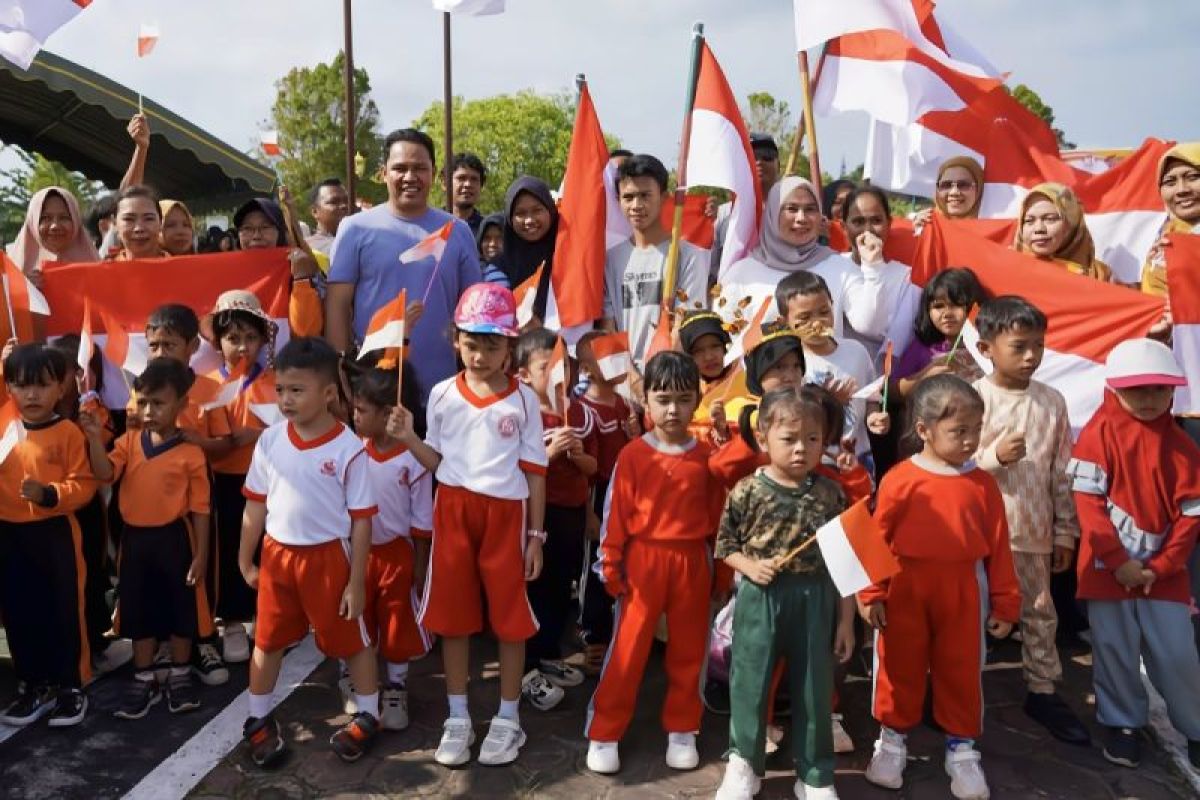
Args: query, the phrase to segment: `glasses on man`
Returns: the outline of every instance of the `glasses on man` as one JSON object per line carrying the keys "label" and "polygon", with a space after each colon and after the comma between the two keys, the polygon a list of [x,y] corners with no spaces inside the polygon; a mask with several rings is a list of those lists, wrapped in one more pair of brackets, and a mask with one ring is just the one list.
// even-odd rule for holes
{"label": "glasses on man", "polygon": [[937,182],[936,186],[937,190],[941,192],[949,192],[956,189],[960,192],[964,192],[975,189],[976,183],[971,180],[945,180]]}
{"label": "glasses on man", "polygon": [[271,231],[275,230],[274,226],[268,225],[260,225],[258,226],[242,226],[237,229],[239,235],[250,237],[259,236],[265,236]]}

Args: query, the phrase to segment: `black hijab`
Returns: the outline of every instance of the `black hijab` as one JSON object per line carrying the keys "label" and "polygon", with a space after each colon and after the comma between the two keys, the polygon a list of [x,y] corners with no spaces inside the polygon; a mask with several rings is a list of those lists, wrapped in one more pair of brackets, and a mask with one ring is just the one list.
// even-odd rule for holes
{"label": "black hijab", "polygon": [[[557,207],[545,181],[529,176],[522,176],[513,182],[506,193],[503,235],[503,251],[494,263],[507,276],[510,286],[514,289],[530,277],[544,261],[545,266],[534,304],[534,313],[543,320],[545,316],[546,296],[551,272],[559,218]],[[531,195],[549,210],[551,222],[548,232],[538,241],[530,243],[517,234],[512,224],[512,216],[516,201],[523,192]]]}
{"label": "black hijab", "polygon": [[[279,204],[273,199],[257,197],[249,200],[236,210],[233,217],[234,233],[239,228],[247,215],[254,211],[258,211],[264,214],[268,220],[278,231],[277,247],[285,247],[289,244],[283,212]],[[240,249],[240,242],[235,235],[234,240],[236,249]]]}

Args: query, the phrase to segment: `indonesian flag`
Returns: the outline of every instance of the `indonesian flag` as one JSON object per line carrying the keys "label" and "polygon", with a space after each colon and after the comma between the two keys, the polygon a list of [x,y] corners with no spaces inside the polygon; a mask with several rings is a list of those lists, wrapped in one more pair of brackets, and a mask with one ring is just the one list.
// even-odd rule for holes
{"label": "indonesian flag", "polygon": [[706,41],[702,47],[700,67],[692,116],[687,165],[688,184],[719,187],[732,191],[734,198],[723,248],[720,269],[722,273],[735,262],[745,257],[757,242],[763,200],[747,131],[737,102],[725,76]]}
{"label": "indonesian flag", "polygon": [[[106,333],[102,348],[106,360],[116,368],[135,375],[140,375],[144,370],[150,358],[144,337],[135,341],[118,318],[103,308],[96,309]],[[87,300],[85,298],[85,316],[88,312]]]}
{"label": "indonesian flag", "polygon": [[91,0],[0,0],[0,55],[23,70],[27,70],[49,36],[72,19],[90,4]]}
{"label": "indonesian flag", "polygon": [[1174,414],[1200,414],[1200,236],[1174,233],[1168,236],[1168,246],[1164,247],[1172,317],[1174,325],[1172,335],[1174,353],[1188,380],[1188,385],[1176,389]]}
{"label": "indonesian flag", "polygon": [[615,381],[627,375],[632,365],[628,336],[627,332],[621,331],[593,338],[590,342],[593,355],[600,369],[602,378],[606,381]]}
{"label": "indonesian flag", "polygon": [[505,11],[505,0],[433,0],[433,9],[438,11],[466,16],[480,16],[500,14]]}
{"label": "indonesian flag", "polygon": [[15,330],[8,330],[9,337],[14,337],[21,341],[28,342],[34,340],[32,314],[48,316],[51,311],[46,298],[30,281],[17,265],[4,253],[0,251],[0,258],[3,262],[3,274],[0,278],[7,307],[7,313],[4,319],[4,325]]}
{"label": "indonesian flag", "polygon": [[603,315],[605,279],[606,229],[606,196],[604,182],[609,163],[608,149],[587,85],[581,87],[563,182],[554,259],[546,308],[546,327],[560,331],[573,342],[591,327],[592,323]]}
{"label": "indonesian flag", "polygon": [[278,130],[269,130],[261,133],[260,138],[260,143],[264,154],[268,157],[279,157],[283,154],[278,141]]}
{"label": "indonesian flag", "polygon": [[[935,215],[919,240],[912,276],[915,284],[922,285],[936,272],[954,265],[969,264],[990,296],[1022,295],[1048,317],[1045,357],[1035,377],[1059,390],[1066,400],[1073,430],[1077,433],[1100,405],[1104,383],[1102,366],[1111,348],[1125,339],[1142,337],[1162,315],[1163,301],[1127,288],[1081,276],[977,235],[970,226]],[[963,341],[970,348],[969,334],[964,332]]]}
{"label": "indonesian flag", "polygon": [[[144,331],[146,320],[157,307],[170,303],[183,303],[200,317],[212,310],[221,292],[238,287],[254,292],[263,308],[278,326],[275,345],[282,348],[291,334],[288,318],[291,281],[286,247],[268,249],[114,262],[82,263],[76,264],[48,262],[43,266],[45,297],[54,313],[46,321],[48,337],[80,332],[83,324],[85,297],[94,311],[102,310],[112,321],[112,327],[104,323],[106,330],[116,329],[129,339],[121,360],[126,361],[130,350],[146,352]],[[113,364],[105,364],[104,401],[109,408],[125,408],[128,397],[123,377]],[[190,363],[195,373],[202,375],[214,371],[222,362],[220,354],[204,341]],[[109,347],[102,347],[107,357]]]}
{"label": "indonesian flag", "polygon": [[370,321],[359,352],[360,357],[365,354],[377,350],[383,350],[391,348],[403,348],[405,336],[405,318],[407,302],[407,290],[402,290],[397,297],[377,310]]}
{"label": "indonesian flag", "polygon": [[660,306],[659,320],[656,325],[654,333],[647,347],[643,357],[643,365],[648,362],[658,353],[672,350],[672,337],[673,315],[665,303]]}
{"label": "indonesian flag", "polygon": [[0,463],[4,462],[15,447],[26,438],[26,431],[15,403],[10,397],[0,408]]}
{"label": "indonesian flag", "polygon": [[564,340],[560,337],[556,337],[556,341],[547,367],[548,375],[548,392],[551,405],[555,413],[562,417],[565,424],[568,399],[570,371],[570,363]]}
{"label": "indonesian flag", "polygon": [[412,263],[432,256],[439,264],[453,229],[453,219],[399,255],[400,263]]}
{"label": "indonesian flag", "polygon": [[90,301],[85,297],[82,325],[80,335],[80,343],[77,353],[77,364],[86,376],[95,346],[95,342],[92,331]]}
{"label": "indonesian flag", "polygon": [[762,302],[747,325],[743,329],[740,335],[735,335],[732,344],[725,357],[725,364],[731,364],[741,359],[743,355],[754,349],[762,340],[764,336],[762,328],[763,322],[775,300],[773,296],[767,296]]}
{"label": "indonesian flag", "polygon": [[268,427],[284,420],[284,416],[279,408],[277,401],[273,402],[263,402],[259,403],[251,402],[248,407],[251,413]]}
{"label": "indonesian flag", "polygon": [[243,361],[236,365],[212,396],[208,398],[198,398],[201,410],[207,411],[228,406],[233,403],[244,388],[243,384],[247,373],[247,364]]}
{"label": "indonesian flag", "polygon": [[139,58],[149,55],[153,50],[156,45],[159,38],[159,30],[156,24],[141,23],[137,41],[137,54]]}
{"label": "indonesian flag", "polygon": [[529,278],[513,289],[518,327],[523,327],[532,321],[534,314],[534,308],[537,292],[544,271],[545,263],[544,260]]}
{"label": "indonesian flag", "polygon": [[868,498],[864,498],[819,529],[816,534],[817,542],[827,569],[841,596],[847,597],[898,574],[901,568],[867,506]]}

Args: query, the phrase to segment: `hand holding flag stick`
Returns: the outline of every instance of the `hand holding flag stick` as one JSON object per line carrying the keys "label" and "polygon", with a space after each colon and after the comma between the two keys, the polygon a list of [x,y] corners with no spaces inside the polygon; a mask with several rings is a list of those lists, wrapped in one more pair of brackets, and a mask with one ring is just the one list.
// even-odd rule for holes
{"label": "hand holding flag stick", "polygon": [[973,324],[978,313],[979,307],[977,303],[972,305],[967,317],[959,331],[948,354],[944,363],[947,366],[951,365],[957,350],[962,342],[964,333],[968,324]]}

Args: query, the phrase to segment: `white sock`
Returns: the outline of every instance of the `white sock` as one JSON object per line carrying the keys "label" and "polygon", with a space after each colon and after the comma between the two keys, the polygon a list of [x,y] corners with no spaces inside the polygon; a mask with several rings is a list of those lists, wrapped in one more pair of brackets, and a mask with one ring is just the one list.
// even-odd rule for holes
{"label": "white sock", "polygon": [[497,715],[500,718],[519,723],[519,698],[514,700],[504,700],[502,697]]}
{"label": "white sock", "polygon": [[367,713],[377,719],[379,718],[379,696],[378,691],[368,694],[359,694],[355,692],[354,696],[357,707],[359,713]]}
{"label": "white sock", "polygon": [[259,694],[249,693],[249,713],[250,717],[258,719],[265,717],[270,713],[272,696],[270,693],[266,694]]}
{"label": "white sock", "polygon": [[695,742],[695,734],[690,732],[674,732],[668,734],[669,744],[686,745],[694,746]]}
{"label": "white sock", "polygon": [[401,688],[405,688],[409,666],[408,662],[400,663],[387,662],[386,666],[388,683]]}
{"label": "white sock", "polygon": [[459,695],[448,695],[449,717],[459,719],[469,719],[468,703],[466,693]]}

